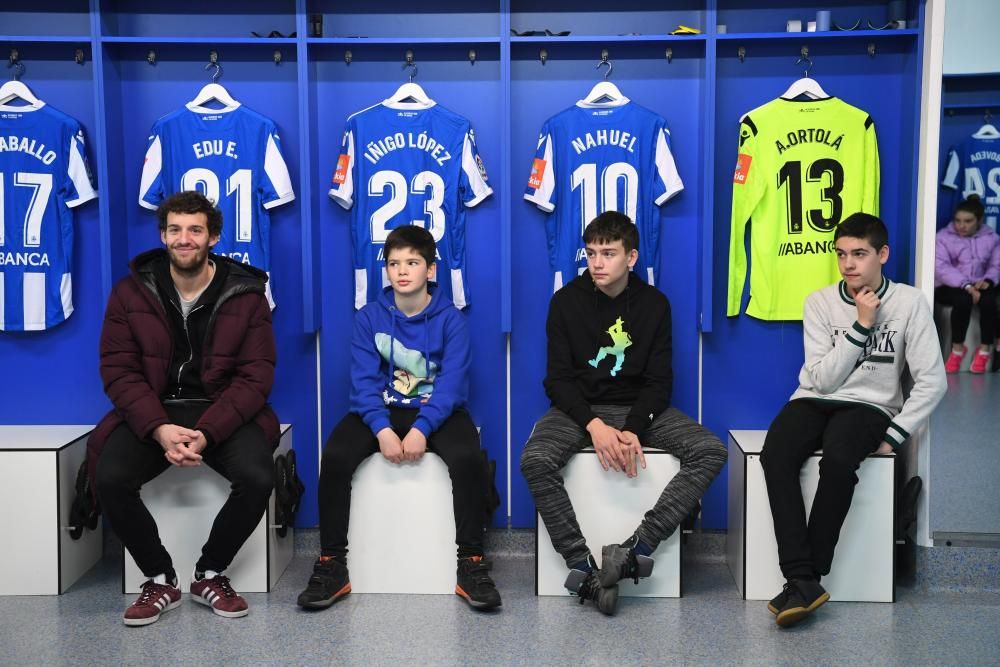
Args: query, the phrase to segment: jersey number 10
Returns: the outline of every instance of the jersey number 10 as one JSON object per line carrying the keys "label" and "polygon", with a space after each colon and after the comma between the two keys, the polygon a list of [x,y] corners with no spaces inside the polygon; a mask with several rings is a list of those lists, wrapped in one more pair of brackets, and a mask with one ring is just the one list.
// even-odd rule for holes
{"label": "jersey number 10", "polygon": [[[635,223],[637,212],[638,186],[638,174],[633,166],[624,162],[616,162],[605,167],[601,174],[600,183],[598,183],[597,168],[596,163],[585,163],[576,168],[572,174],[572,191],[580,189],[581,235],[585,232],[586,227],[601,212],[612,210],[624,213]],[[623,181],[624,200],[619,206],[618,195],[619,181]],[[599,191],[601,196],[599,202],[598,197]]]}

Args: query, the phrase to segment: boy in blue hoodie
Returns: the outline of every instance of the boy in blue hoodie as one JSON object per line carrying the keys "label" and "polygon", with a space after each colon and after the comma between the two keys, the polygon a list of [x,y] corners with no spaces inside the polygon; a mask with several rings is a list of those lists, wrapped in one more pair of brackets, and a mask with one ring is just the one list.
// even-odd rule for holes
{"label": "boy in blue hoodie", "polygon": [[486,470],[479,451],[478,433],[466,409],[470,349],[467,322],[451,301],[427,285],[436,275],[436,245],[430,233],[419,226],[405,225],[390,232],[385,243],[386,270],[391,287],[386,287],[378,300],[363,307],[355,317],[351,348],[352,357],[350,411],[334,429],[323,450],[319,488],[321,552],[306,588],[297,599],[301,607],[315,609],[328,607],[351,591],[346,559],[352,476],[362,461],[378,451],[391,463],[418,461],[429,448],[445,462],[452,480],[458,556],[456,593],[475,609],[494,609],[501,605],[482,546],[486,508]]}

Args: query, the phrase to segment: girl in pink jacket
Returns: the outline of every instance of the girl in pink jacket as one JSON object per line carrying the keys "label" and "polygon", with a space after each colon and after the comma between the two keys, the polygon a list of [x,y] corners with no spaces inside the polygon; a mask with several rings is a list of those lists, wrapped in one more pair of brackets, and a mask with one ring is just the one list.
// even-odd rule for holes
{"label": "girl in pink jacket", "polygon": [[997,286],[1000,281],[1000,238],[993,229],[983,223],[984,207],[978,195],[972,194],[957,206],[951,223],[937,233],[936,246],[935,295],[937,303],[951,306],[952,351],[945,363],[946,373],[957,373],[968,350],[964,343],[973,307],[979,307],[981,333],[980,344],[968,370],[973,373],[984,373],[990,363],[997,334]]}

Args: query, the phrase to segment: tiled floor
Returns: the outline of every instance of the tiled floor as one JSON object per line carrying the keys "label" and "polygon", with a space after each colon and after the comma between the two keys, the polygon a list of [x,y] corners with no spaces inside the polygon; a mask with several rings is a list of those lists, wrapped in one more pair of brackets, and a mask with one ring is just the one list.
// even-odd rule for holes
{"label": "tiled floor", "polygon": [[948,391],[931,418],[930,481],[930,527],[932,532],[1000,534],[1000,494],[996,490],[1000,481],[1000,372],[978,375],[961,373],[948,376]]}
{"label": "tiled floor", "polygon": [[327,611],[309,613],[299,610],[293,601],[308,577],[312,559],[302,549],[272,594],[248,594],[252,613],[244,619],[223,619],[189,600],[148,628],[126,628],[120,621],[120,614],[133,597],[120,594],[120,561],[112,553],[62,597],[0,597],[0,664],[7,665],[315,665],[451,665],[480,664],[545,665],[761,664],[846,665],[1000,665],[1000,593],[962,594],[900,589],[897,604],[829,603],[796,629],[779,630],[762,602],[742,602],[723,562],[716,557],[685,562],[684,598],[677,600],[622,599],[617,616],[609,618],[572,598],[538,598],[533,595],[534,560],[525,556],[499,555],[494,572],[505,601],[501,612],[490,614],[475,613],[455,596],[351,595]]}

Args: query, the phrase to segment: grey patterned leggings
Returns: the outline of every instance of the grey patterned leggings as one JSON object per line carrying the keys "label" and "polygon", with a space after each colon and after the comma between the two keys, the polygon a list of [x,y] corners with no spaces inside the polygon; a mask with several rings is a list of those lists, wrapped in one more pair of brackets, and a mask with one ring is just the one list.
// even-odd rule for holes
{"label": "grey patterned leggings", "polygon": [[[694,507],[727,460],[727,449],[717,437],[675,408],[670,408],[659,414],[640,439],[642,445],[666,451],[680,459],[680,471],[666,486],[653,508],[646,513],[636,532],[641,540],[655,549],[660,542],[669,537]],[[591,555],[565,489],[561,471],[575,453],[591,444],[588,434],[565,413],[553,406],[536,424],[522,453],[520,466],[554,546],[570,567]],[[630,410],[629,406],[595,406],[591,410],[608,425],[620,429]]]}

